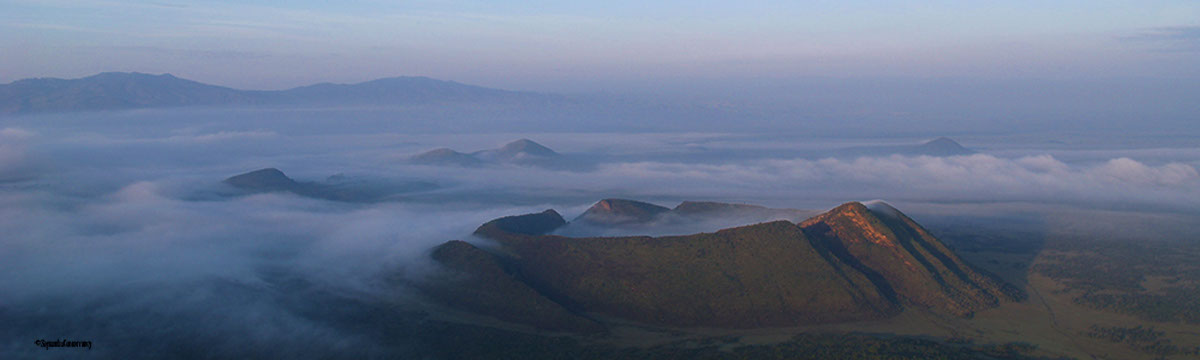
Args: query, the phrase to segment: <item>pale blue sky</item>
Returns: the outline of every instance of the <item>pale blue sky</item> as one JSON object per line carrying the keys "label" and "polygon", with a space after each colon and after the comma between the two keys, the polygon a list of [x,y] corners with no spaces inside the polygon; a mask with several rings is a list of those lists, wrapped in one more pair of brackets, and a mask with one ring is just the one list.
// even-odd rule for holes
{"label": "pale blue sky", "polygon": [[833,76],[838,77],[1104,78],[1144,77],[1200,79],[1200,1],[931,1],[901,4],[890,1],[680,1],[514,2],[492,1],[205,1],[16,0],[0,2],[0,83],[28,77],[79,77],[103,71],[167,72],[202,81],[241,88],[274,89],[322,81],[351,82],[398,75],[421,75],[500,87],[560,90],[651,79]]}

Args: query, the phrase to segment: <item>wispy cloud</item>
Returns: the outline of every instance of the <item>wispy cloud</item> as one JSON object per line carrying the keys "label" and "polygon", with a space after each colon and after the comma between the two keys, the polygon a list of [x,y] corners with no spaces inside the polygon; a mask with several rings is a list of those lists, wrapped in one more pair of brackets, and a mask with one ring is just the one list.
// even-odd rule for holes
{"label": "wispy cloud", "polygon": [[1128,41],[1148,43],[1156,45],[1156,51],[1177,52],[1185,52],[1200,51],[1200,26],[1171,26],[1146,29],[1137,34],[1121,38]]}

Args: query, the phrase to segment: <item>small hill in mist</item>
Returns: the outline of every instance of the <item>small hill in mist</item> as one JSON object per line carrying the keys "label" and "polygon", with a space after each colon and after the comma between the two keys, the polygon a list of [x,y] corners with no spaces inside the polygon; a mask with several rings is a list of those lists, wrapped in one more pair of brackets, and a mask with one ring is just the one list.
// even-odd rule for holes
{"label": "small hill in mist", "polygon": [[640,223],[652,221],[660,215],[672,209],[648,203],[631,200],[610,198],[601,200],[596,203],[573,221],[609,225],[632,223]]}
{"label": "small hill in mist", "polygon": [[865,146],[846,148],[837,151],[834,155],[847,157],[854,156],[881,156],[894,155],[917,156],[933,156],[940,157],[966,155],[977,153],[965,147],[954,140],[946,137],[940,137],[920,144],[908,145],[874,146]]}
{"label": "small hill in mist", "polygon": [[469,154],[460,152],[447,148],[439,148],[411,156],[408,160],[413,163],[428,165],[476,166],[488,164],[510,164],[540,166],[558,166],[565,165],[560,154],[547,147],[528,139],[518,139],[495,149],[477,151]]}
{"label": "small hill in mist", "polygon": [[499,149],[479,151],[471,155],[476,157],[495,161],[514,162],[554,158],[559,156],[558,153],[540,144],[528,139],[519,139],[504,145]]}
{"label": "small hill in mist", "polygon": [[169,74],[154,75],[139,73],[108,72],[84,78],[74,79],[40,78],[20,80],[0,86],[0,114],[17,114],[198,106],[284,106],[301,104],[311,106],[360,106],[365,105],[388,106],[419,104],[454,103],[540,103],[557,100],[554,96],[494,89],[422,77],[403,77],[387,78],[352,84],[337,84],[325,83],[275,91],[256,91],[232,89],[179,78]]}
{"label": "small hill in mist", "polygon": [[[475,251],[470,243],[450,242],[443,246],[474,254],[470,260],[434,259],[473,282],[502,277],[495,284],[508,284],[494,294],[479,294],[479,298],[499,299],[487,306],[466,304],[461,308],[508,321],[564,330],[590,323],[561,314],[564,309],[579,316],[595,314],[654,325],[741,328],[777,327],[889,318],[909,307],[963,317],[1023,297],[1015,288],[967,264],[941,242],[901,212],[880,202],[868,206],[854,201],[799,223],[775,221],[690,235],[656,237],[642,236],[575,238],[547,234],[567,224],[555,211],[501,218],[479,226],[474,235],[494,241],[498,247]],[[609,208],[641,214],[666,209],[642,202],[601,200]],[[547,301],[560,305],[547,312],[557,320],[550,324],[524,310]],[[468,269],[487,259],[506,266],[490,266],[475,274]],[[684,209],[708,211],[725,205],[689,203]],[[432,283],[425,286],[455,288],[456,283]],[[526,288],[537,293],[544,300],[530,300]],[[514,294],[512,301],[502,300],[504,292]],[[470,291],[486,291],[479,284]]]}
{"label": "small hill in mist", "polygon": [[298,189],[301,185],[276,168],[265,168],[233,176],[226,179],[223,182],[234,187],[256,192],[293,191]]}
{"label": "small hill in mist", "polygon": [[940,156],[948,156],[972,154],[974,151],[967,149],[957,142],[947,137],[941,137],[924,143],[915,148],[915,152],[923,155]]}
{"label": "small hill in mist", "polygon": [[447,148],[439,148],[412,156],[409,160],[413,163],[431,165],[444,165],[467,166],[479,166],[485,163],[483,161],[471,155],[463,153]]}

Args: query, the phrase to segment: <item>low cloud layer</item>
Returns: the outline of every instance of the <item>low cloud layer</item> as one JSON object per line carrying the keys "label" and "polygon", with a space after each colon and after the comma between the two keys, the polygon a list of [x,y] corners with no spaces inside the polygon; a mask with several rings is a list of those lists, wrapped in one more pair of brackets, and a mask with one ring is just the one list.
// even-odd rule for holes
{"label": "low cloud layer", "polygon": [[[1172,208],[1181,211],[1200,211],[1195,205],[1200,199],[1200,175],[1192,164],[1176,161],[1159,164],[1150,164],[1124,157],[1084,163],[1067,163],[1048,155],[1005,158],[983,154],[956,157],[898,156],[846,159],[764,159],[712,164],[653,161],[637,161],[602,164],[593,171],[577,172],[508,168],[458,170],[446,175],[462,188],[479,187],[478,191],[523,192],[535,195],[575,195],[589,202],[604,197],[621,196],[665,201],[708,200],[757,202],[778,207],[818,207],[848,200],[877,198],[911,201],[1027,201],[1111,206],[1116,203],[1132,206]],[[414,166],[410,172],[437,171]],[[490,179],[473,183],[470,179]]]}
{"label": "low cloud layer", "polygon": [[704,165],[655,162],[639,162],[607,165],[600,171],[610,176],[623,176],[643,182],[649,181],[660,184],[705,182],[732,192],[745,191],[759,197],[775,191],[794,196],[809,194],[834,194],[855,198],[875,196],[910,200],[961,201],[1126,201],[1143,205],[1164,204],[1186,206],[1200,199],[1200,175],[1192,165],[1176,162],[1153,166],[1128,158],[1115,158],[1096,165],[1073,165],[1062,162],[1049,155],[1030,156],[1011,159],[982,154],[967,156],[945,157],[917,156],[864,157],[851,160],[825,159],[764,160],[741,164]]}
{"label": "low cloud layer", "polygon": [[[95,350],[110,357],[145,356],[159,358],[207,352],[235,357],[395,354],[406,345],[379,340],[372,329],[346,323],[344,311],[380,316],[411,310],[408,290],[392,280],[418,277],[434,267],[424,258],[431,247],[451,239],[467,239],[476,226],[496,217],[553,209],[572,219],[600,198],[625,197],[674,207],[681,200],[743,202],[782,208],[822,209],[853,200],[883,199],[894,202],[1038,202],[1067,207],[1142,209],[1200,213],[1200,152],[1186,139],[1166,149],[1152,146],[1041,148],[1035,146],[1005,147],[1007,137],[987,143],[981,154],[953,157],[900,156],[829,158],[821,156],[848,146],[919,143],[923,139],[799,138],[785,134],[653,134],[586,133],[437,135],[362,131],[323,132],[338,125],[341,117],[321,118],[322,123],[307,128],[275,119],[229,119],[217,111],[192,119],[156,118],[166,113],[116,113],[76,119],[66,116],[0,128],[0,235],[0,261],[15,271],[0,272],[0,331],[10,342],[0,344],[0,353],[30,354],[43,350],[29,344],[38,338],[86,337],[107,348]],[[282,193],[222,197],[222,178],[264,167],[277,167],[298,181],[317,181],[344,172],[348,183],[381,186],[416,181],[438,184],[436,188],[409,191],[383,203],[341,203]],[[589,166],[565,170],[503,164],[474,168],[416,165],[402,160],[415,152],[443,146],[472,150],[489,148],[517,138],[529,138],[555,149],[568,161],[588,162]],[[733,224],[696,224],[705,231]],[[156,346],[139,340],[160,335]]]}
{"label": "low cloud layer", "polygon": [[476,225],[494,217],[534,210],[530,208],[450,209],[431,205],[391,203],[364,206],[309,199],[285,193],[256,195],[219,201],[191,201],[178,197],[187,193],[180,188],[143,180],[93,198],[77,198],[41,191],[6,192],[0,196],[0,228],[5,234],[0,258],[14,270],[0,274],[0,319],[5,325],[0,330],[8,342],[0,342],[0,353],[33,355],[42,349],[26,345],[35,338],[89,339],[97,344],[96,356],[115,358],[194,356],[198,354],[223,354],[230,357],[327,357],[336,354],[362,356],[393,353],[369,334],[328,315],[329,301],[363,309],[378,303],[392,303],[398,313],[417,310],[403,281],[419,278],[433,267],[424,256],[430,248],[446,240],[467,237]]}
{"label": "low cloud layer", "polygon": [[31,158],[27,151],[28,143],[36,134],[30,131],[19,128],[8,127],[0,129],[0,182],[25,179],[33,175],[35,167]]}
{"label": "low cloud layer", "polygon": [[1161,50],[1168,51],[1180,51],[1185,52],[1200,51],[1200,26],[1172,26],[1170,27],[1163,27],[1146,30],[1139,34],[1128,37],[1127,39],[1135,41],[1147,42],[1162,46]]}

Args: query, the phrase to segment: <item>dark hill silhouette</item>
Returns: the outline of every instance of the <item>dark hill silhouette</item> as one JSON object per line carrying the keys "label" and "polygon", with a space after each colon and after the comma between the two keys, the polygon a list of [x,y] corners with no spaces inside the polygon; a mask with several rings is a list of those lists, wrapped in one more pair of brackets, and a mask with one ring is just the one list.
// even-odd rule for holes
{"label": "dark hill silhouette", "polygon": [[[374,202],[387,200],[391,196],[399,193],[437,188],[435,184],[423,182],[412,182],[395,184],[375,185],[347,180],[344,175],[338,175],[332,176],[324,182],[299,182],[292,179],[276,168],[265,168],[229,177],[221,182],[232,187],[242,194],[250,193],[287,192],[307,197],[336,201],[351,202]],[[236,193],[228,195],[241,195]]]}
{"label": "dark hill silhouette", "polygon": [[477,228],[474,234],[486,237],[490,236],[514,234],[517,235],[541,235],[546,234],[566,224],[566,222],[554,209],[549,209],[539,213],[504,217],[490,221]]}
{"label": "dark hill silhouette", "polygon": [[494,89],[422,77],[403,77],[387,78],[352,84],[337,84],[325,83],[277,91],[256,91],[232,89],[179,78],[169,74],[154,75],[139,73],[108,72],[79,79],[40,78],[20,80],[0,86],[0,114],[15,114],[196,106],[293,105],[298,104],[331,106],[354,105],[370,105],[387,106],[413,104],[480,102],[513,103],[540,103],[559,99],[553,96]]}
{"label": "dark hill silhouette", "polygon": [[295,191],[301,187],[301,184],[288,177],[281,171],[275,168],[265,168],[229,177],[223,181],[225,183],[238,188],[258,192]]}
{"label": "dark hill silhouette", "polygon": [[[638,236],[595,238],[574,238],[545,234],[565,224],[555,211],[497,219],[481,226],[474,234],[495,241],[501,247],[491,254],[522,282],[546,298],[576,313],[594,313],[658,325],[745,328],[799,325],[887,318],[908,307],[963,316],[1020,298],[1019,291],[970,266],[917,224],[890,206],[873,204],[875,211],[859,203],[849,203],[798,224],[782,220],[692,235],[658,237]],[[445,259],[445,266],[460,270],[464,265]],[[541,320],[529,318],[511,321],[533,324]],[[619,203],[641,207],[643,203]],[[471,310],[486,313],[489,309]]]}

